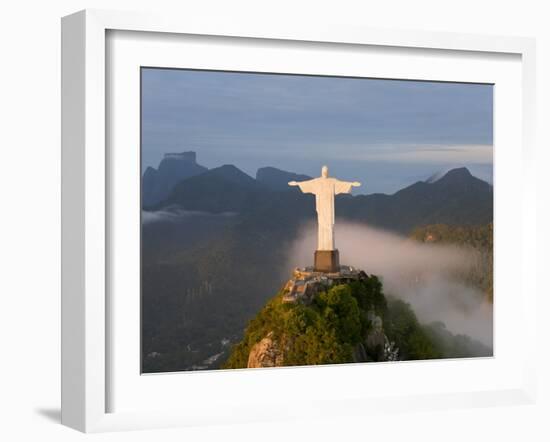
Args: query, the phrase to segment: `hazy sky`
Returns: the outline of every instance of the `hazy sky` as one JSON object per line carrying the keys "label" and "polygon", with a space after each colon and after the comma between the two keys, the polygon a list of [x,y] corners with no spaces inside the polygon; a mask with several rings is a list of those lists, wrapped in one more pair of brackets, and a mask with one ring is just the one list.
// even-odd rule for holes
{"label": "hazy sky", "polygon": [[157,167],[165,152],[196,151],[198,163],[210,168],[232,163],[253,177],[259,167],[270,166],[318,177],[322,164],[328,164],[331,175],[344,179],[361,181],[363,185],[357,193],[392,192],[442,170],[459,166],[467,166],[473,174],[491,182],[493,157],[493,87],[489,85],[324,77],[155,69],[142,69],[142,168],[149,166]]}

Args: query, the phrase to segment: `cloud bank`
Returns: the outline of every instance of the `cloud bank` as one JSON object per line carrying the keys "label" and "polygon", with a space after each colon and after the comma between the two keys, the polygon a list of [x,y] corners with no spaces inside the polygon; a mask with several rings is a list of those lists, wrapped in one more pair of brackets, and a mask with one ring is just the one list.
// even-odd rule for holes
{"label": "cloud bank", "polygon": [[[336,225],[336,241],[340,254],[340,263],[360,268],[370,274],[374,274],[382,278],[385,293],[395,296],[411,304],[420,321],[426,323],[437,321],[443,322],[450,331],[456,334],[464,334],[480,341],[487,346],[492,347],[493,337],[492,305],[486,303],[482,292],[459,281],[455,275],[464,271],[475,261],[472,254],[466,250],[454,246],[424,244],[390,233],[353,223],[341,222]],[[305,226],[290,250],[289,261],[293,266],[308,266],[312,264],[314,251],[316,247],[316,225],[312,223]]]}
{"label": "cloud bank", "polygon": [[200,216],[215,217],[228,217],[235,216],[235,213],[231,212],[225,212],[217,214],[206,212],[186,210],[176,206],[172,206],[156,211],[142,211],[142,224],[145,225],[161,222],[178,222],[185,218]]}

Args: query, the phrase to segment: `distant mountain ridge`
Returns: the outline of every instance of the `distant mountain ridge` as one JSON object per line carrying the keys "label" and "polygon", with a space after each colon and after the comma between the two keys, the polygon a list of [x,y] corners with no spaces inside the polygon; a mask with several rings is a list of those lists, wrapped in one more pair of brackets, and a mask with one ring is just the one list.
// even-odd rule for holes
{"label": "distant mountain ridge", "polygon": [[276,167],[262,167],[257,170],[256,176],[256,180],[272,190],[281,191],[289,190],[288,181],[304,181],[313,178],[307,175],[290,172],[275,168]]}
{"label": "distant mountain ridge", "polygon": [[[490,223],[493,218],[493,190],[491,185],[473,176],[466,167],[451,170],[434,182],[419,181],[392,194],[344,195],[337,197],[336,202],[337,217],[365,223],[406,234],[416,226],[436,223],[478,225]],[[259,180],[251,177],[232,165],[225,165],[179,182],[168,197],[162,201],[161,206],[178,205],[187,210],[195,210],[217,213],[228,212],[267,213],[276,220],[291,208],[294,219],[311,218],[314,214],[314,198],[299,192],[278,192],[285,189],[282,184],[294,178],[310,179],[306,176],[273,168],[263,168],[258,171]],[[286,189],[291,190],[286,183]]]}
{"label": "distant mountain ridge", "polygon": [[185,209],[203,211],[213,213],[243,211],[257,203],[266,189],[254,179],[233,165],[223,165],[179,182],[174,188],[168,197],[162,202],[162,206],[171,205],[179,205]]}
{"label": "distant mountain ridge", "polygon": [[359,195],[349,198],[336,198],[336,213],[342,217],[406,234],[413,228],[421,225],[443,223],[455,225],[479,225],[491,222],[493,218],[493,189],[491,185],[471,175],[466,168],[459,168],[450,171],[440,179],[432,183],[419,181],[391,195],[381,194]]}
{"label": "distant mountain ridge", "polygon": [[177,153],[166,153],[159,165],[158,169],[149,166],[145,171],[142,177],[142,204],[147,207],[157,204],[166,198],[171,192],[176,184],[182,180],[202,173],[208,170],[206,167],[199,165],[196,161],[196,153],[192,151]]}
{"label": "distant mountain ridge", "polygon": [[492,185],[492,176],[487,176],[487,173],[482,173],[484,172],[478,170],[477,173],[473,173],[465,167],[452,167],[440,170],[432,174],[424,180],[427,183],[433,183],[437,181],[443,177],[449,172],[453,170],[460,169],[466,169],[471,175],[488,183]]}

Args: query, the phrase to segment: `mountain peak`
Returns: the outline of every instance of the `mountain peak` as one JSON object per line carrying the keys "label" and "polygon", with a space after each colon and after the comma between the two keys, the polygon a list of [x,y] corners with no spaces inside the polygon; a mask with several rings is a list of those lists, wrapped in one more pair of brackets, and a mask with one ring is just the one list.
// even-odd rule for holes
{"label": "mountain peak", "polygon": [[219,171],[228,171],[244,173],[239,168],[232,164],[225,164],[216,168],[212,169],[212,171],[218,170]]}
{"label": "mountain peak", "polygon": [[[387,338],[382,317],[386,300],[382,290],[382,285],[377,277],[344,265],[342,271],[331,274],[322,274],[304,269],[296,269],[280,293],[271,299],[246,329],[244,339],[232,348],[231,353],[222,368],[256,368],[358,362],[396,361],[400,355],[400,349],[390,342],[391,334]],[[340,311],[338,320],[327,320],[328,312]],[[360,321],[361,316],[368,318],[370,324]],[[303,339],[307,329],[308,337]]]}
{"label": "mountain peak", "polygon": [[435,173],[425,180],[425,182],[430,184],[434,183],[443,179],[461,179],[468,178],[474,176],[470,172],[468,168],[464,167],[459,167],[457,168],[447,169],[441,170]]}
{"label": "mountain peak", "polygon": [[229,181],[236,182],[253,182],[256,180],[244,172],[234,165],[230,164],[226,164],[219,167],[212,169],[208,172],[206,176],[212,176],[212,175],[221,177]]}
{"label": "mountain peak", "polygon": [[459,168],[455,168],[448,171],[443,177],[443,178],[448,177],[472,177],[472,175],[467,167],[461,167]]}
{"label": "mountain peak", "polygon": [[187,210],[194,210],[212,213],[233,212],[240,212],[254,206],[262,188],[253,178],[232,164],[226,164],[181,181],[175,186],[169,198],[162,203],[166,205],[177,205]]}
{"label": "mountain peak", "polygon": [[164,159],[166,159],[170,160],[170,159],[182,161],[195,164],[196,162],[196,152],[194,151],[183,151],[185,152],[175,153],[165,153],[164,155]]}
{"label": "mountain peak", "polygon": [[469,183],[481,181],[473,176],[470,172],[466,167],[462,167],[458,168],[452,169],[445,173],[441,178],[434,182],[440,185],[445,184],[457,185],[461,185]]}
{"label": "mountain peak", "polygon": [[150,166],[145,171],[142,177],[142,201],[145,206],[151,206],[156,204],[165,199],[178,182],[187,178],[198,175],[208,170],[206,167],[199,165],[196,161],[196,152],[192,151],[186,151],[179,153],[166,153],[156,169]]}
{"label": "mountain peak", "polygon": [[272,190],[283,191],[292,189],[288,185],[288,181],[302,181],[311,179],[311,177],[306,175],[286,171],[273,167],[262,167],[257,170],[256,176],[256,180]]}

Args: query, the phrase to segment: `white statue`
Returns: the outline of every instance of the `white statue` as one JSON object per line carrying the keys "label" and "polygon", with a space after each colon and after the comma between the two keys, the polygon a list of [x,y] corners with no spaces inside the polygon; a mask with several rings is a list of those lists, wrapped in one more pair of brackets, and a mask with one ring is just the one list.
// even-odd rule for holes
{"label": "white statue", "polygon": [[334,199],[335,195],[345,193],[350,193],[352,188],[360,186],[360,182],[350,182],[342,181],[328,176],[328,167],[323,165],[321,176],[310,180],[299,182],[294,181],[288,182],[289,186],[298,186],[303,193],[308,193],[315,194],[316,198],[316,208],[318,220],[318,250],[330,251],[335,250],[334,235],[335,214],[334,205]]}

